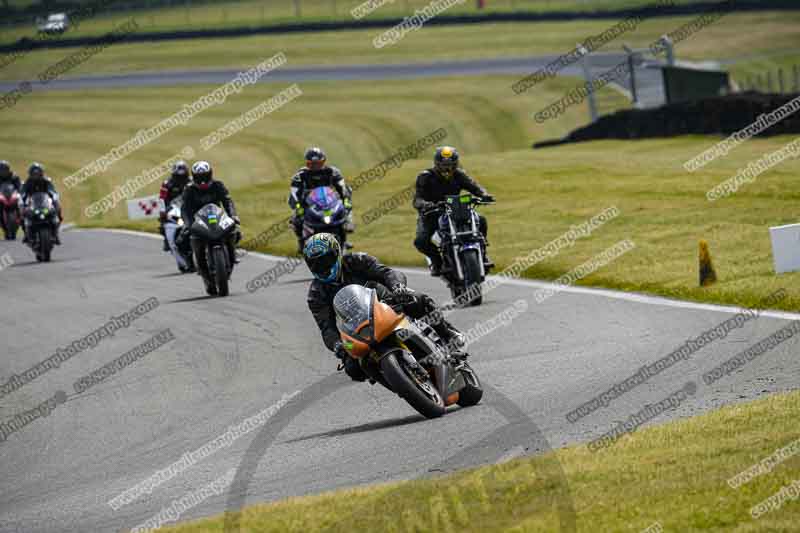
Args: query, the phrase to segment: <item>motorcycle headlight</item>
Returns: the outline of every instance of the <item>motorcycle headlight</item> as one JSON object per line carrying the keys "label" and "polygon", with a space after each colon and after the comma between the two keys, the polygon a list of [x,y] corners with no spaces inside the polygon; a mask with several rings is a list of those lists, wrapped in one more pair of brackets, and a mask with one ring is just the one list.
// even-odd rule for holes
{"label": "motorcycle headlight", "polygon": [[373,341],[374,333],[372,325],[368,325],[357,332],[357,337],[366,342]]}
{"label": "motorcycle headlight", "polygon": [[323,220],[325,224],[330,224],[332,220],[332,217],[328,215],[324,216]]}
{"label": "motorcycle headlight", "polygon": [[39,214],[39,218],[42,219],[46,218],[45,217],[45,215],[43,214]]}

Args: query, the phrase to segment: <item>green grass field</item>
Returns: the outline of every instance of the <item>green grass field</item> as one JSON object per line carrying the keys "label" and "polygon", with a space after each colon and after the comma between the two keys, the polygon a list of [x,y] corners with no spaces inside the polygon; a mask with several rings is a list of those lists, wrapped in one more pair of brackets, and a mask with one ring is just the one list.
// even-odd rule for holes
{"label": "green grass field", "polygon": [[[241,530],[255,532],[317,532],[382,531],[398,533],[431,532],[500,532],[531,533],[563,531],[555,504],[570,501],[575,510],[577,532],[640,532],[658,522],[664,531],[734,533],[764,532],[781,533],[796,532],[800,516],[800,502],[787,499],[781,507],[755,519],[750,516],[750,509],[798,479],[798,457],[792,458],[735,490],[726,481],[798,438],[796,419],[800,413],[800,393],[796,392],[723,408],[697,417],[640,430],[625,437],[611,447],[592,454],[584,445],[566,448],[545,456],[521,459],[431,479],[362,487],[245,508],[241,515]],[[165,533],[199,533],[224,531],[222,515],[161,530]],[[562,498],[553,494],[564,487],[555,474],[554,460],[562,467],[568,490]]]}
{"label": "green grass field", "polygon": [[[198,146],[199,139],[284,88],[279,85],[259,85],[197,117],[76,188],[64,191],[67,218],[79,223],[153,229],[155,225],[126,223],[124,204],[104,216],[88,220],[82,209],[125,181],[191,145],[216,165],[217,173],[231,187],[242,214],[247,239],[253,237],[288,214],[285,202],[289,178],[300,164],[304,147],[317,143],[325,147],[331,160],[350,178],[373,167],[400,148],[440,127],[448,131],[447,141],[462,149],[464,166],[499,198],[498,205],[484,209],[490,221],[491,253],[500,268],[613,204],[623,213],[587,239],[528,270],[526,276],[553,280],[620,240],[630,238],[637,248],[579,283],[697,300],[752,305],[779,287],[792,288],[800,274],[773,275],[768,227],[798,221],[799,161],[788,160],[729,197],[711,204],[704,193],[755,159],[788,143],[791,137],[752,140],[691,175],[681,165],[717,141],[714,137],[684,137],[666,140],[594,142],[533,151],[529,142],[559,136],[587,120],[585,105],[575,106],[559,119],[539,125],[529,115],[560,96],[571,84],[560,78],[541,85],[532,95],[514,96],[509,89],[514,76],[392,82],[318,83],[301,84],[303,96],[205,154]],[[43,159],[52,175],[62,178],[171,113],[209,88],[183,88],[35,94],[19,102],[0,133],[5,156],[19,169],[32,158]],[[391,264],[423,265],[423,260],[412,246],[415,214],[407,201],[401,207],[365,227],[362,223],[352,238],[358,249],[370,251]],[[355,198],[357,217],[412,184],[417,172],[429,164],[429,153],[359,190]],[[711,288],[698,289],[697,240],[708,239],[720,282]],[[294,244],[289,231],[261,249],[290,254]],[[800,311],[800,296],[791,291],[782,308]],[[159,185],[155,181],[140,194],[155,194]]]}
{"label": "green grass field", "polygon": [[[365,0],[280,0],[258,1],[223,1],[203,3],[194,3],[189,0],[167,7],[121,11],[117,10],[99,14],[70,31],[68,36],[90,36],[103,34],[133,15],[142,25],[142,30],[164,32],[191,28],[196,29],[242,27],[252,27],[310,21],[353,21],[351,10],[362,4]],[[476,0],[465,0],[445,11],[441,16],[501,12],[600,11],[650,5],[653,0],[594,0],[590,3],[582,0],[488,0],[484,9],[478,10]],[[386,0],[385,4],[377,8],[361,20],[408,16],[430,4],[432,0]],[[7,27],[0,34],[0,43],[13,42],[21,38],[35,35],[35,27],[27,20],[19,20],[15,25]],[[676,0],[675,4],[693,4],[700,0]],[[23,7],[31,2],[11,2],[12,6]]]}
{"label": "green grass field", "polygon": [[[372,41],[381,29],[303,34],[270,35],[211,40],[169,41],[155,45],[148,43],[118,44],[106,49],[70,72],[68,76],[139,71],[178,70],[225,68],[247,68],[280,51],[286,54],[289,66],[328,64],[379,64],[504,57],[518,57],[566,53],[589,36],[599,34],[617,22],[605,20],[548,23],[504,23],[423,28],[406,36],[397,44],[379,49],[372,47]],[[767,53],[797,54],[800,49],[800,11],[794,12],[762,12],[731,14],[676,45],[677,58],[698,60],[729,59]],[[679,28],[694,17],[677,17],[647,20],[602,48],[602,52],[621,52],[623,42],[635,47],[646,46],[668,31]],[[0,71],[0,80],[35,79],[37,74],[66,57],[73,49],[56,49],[29,53]]]}

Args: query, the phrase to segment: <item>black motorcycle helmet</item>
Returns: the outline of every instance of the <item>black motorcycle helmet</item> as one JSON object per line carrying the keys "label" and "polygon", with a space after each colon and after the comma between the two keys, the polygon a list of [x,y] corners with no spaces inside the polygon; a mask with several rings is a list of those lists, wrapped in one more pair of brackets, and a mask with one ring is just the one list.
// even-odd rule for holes
{"label": "black motorcycle helmet", "polygon": [[199,188],[206,191],[210,186],[213,179],[213,171],[210,164],[206,161],[197,161],[192,167],[192,179]]}
{"label": "black motorcycle helmet", "polygon": [[186,162],[182,160],[178,160],[173,166],[172,173],[172,177],[180,179],[182,181],[187,181],[189,177],[189,168]]}
{"label": "black motorcycle helmet", "polygon": [[0,160],[0,179],[9,179],[12,175],[11,168],[9,162],[5,160]]}
{"label": "black motorcycle helmet", "polygon": [[326,155],[322,149],[318,147],[311,147],[305,152],[306,167],[311,170],[314,171],[322,170],[325,166],[326,162]]}
{"label": "black motorcycle helmet", "polygon": [[456,149],[450,146],[443,146],[436,149],[434,160],[434,168],[438,174],[447,179],[451,178],[458,166],[459,160],[459,155]]}
{"label": "black motorcycle helmet", "polygon": [[31,164],[28,170],[28,174],[29,178],[39,179],[44,177],[44,167],[39,163],[35,162]]}

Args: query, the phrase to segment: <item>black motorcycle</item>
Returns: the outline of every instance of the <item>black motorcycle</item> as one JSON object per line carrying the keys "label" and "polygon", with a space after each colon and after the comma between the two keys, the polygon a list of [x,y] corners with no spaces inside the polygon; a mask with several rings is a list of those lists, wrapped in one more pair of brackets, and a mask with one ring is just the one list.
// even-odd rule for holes
{"label": "black motorcycle", "polygon": [[228,243],[234,238],[236,230],[236,223],[222,208],[214,204],[207,204],[196,213],[190,229],[191,236],[201,242],[203,246],[195,248],[195,263],[200,274],[203,278],[206,286],[207,293],[211,295],[227,296],[229,292],[229,280],[233,270],[233,263],[229,253]]}
{"label": "black motorcycle", "polygon": [[48,263],[51,259],[51,252],[54,244],[55,234],[59,221],[58,214],[53,201],[49,194],[42,192],[37,192],[32,195],[29,203],[24,212],[25,223],[30,247],[34,252],[38,261]]}
{"label": "black motorcycle", "polygon": [[448,196],[433,209],[426,212],[426,214],[440,213],[437,230],[432,238],[432,242],[438,247],[443,260],[442,275],[450,289],[453,300],[457,302],[463,300],[470,305],[476,306],[482,303],[481,285],[487,274],[484,261],[486,254],[486,241],[479,230],[479,218],[474,206],[495,203],[484,201],[475,196],[465,194]]}

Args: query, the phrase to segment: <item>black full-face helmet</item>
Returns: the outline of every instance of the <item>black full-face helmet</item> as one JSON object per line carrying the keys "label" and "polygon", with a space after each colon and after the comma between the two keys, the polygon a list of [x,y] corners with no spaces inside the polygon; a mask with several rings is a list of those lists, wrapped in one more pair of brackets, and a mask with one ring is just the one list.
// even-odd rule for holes
{"label": "black full-face helmet", "polygon": [[11,168],[9,162],[5,160],[0,160],[0,179],[9,179],[12,175]]}
{"label": "black full-face helmet", "polygon": [[459,155],[456,149],[450,146],[437,147],[434,157],[434,166],[437,173],[446,179],[450,179],[458,167],[459,161]]}
{"label": "black full-face helmet", "polygon": [[306,150],[305,156],[306,166],[309,170],[316,171],[321,170],[325,167],[326,161],[326,154],[320,147],[312,147]]}
{"label": "black full-face helmet", "polygon": [[36,179],[44,177],[44,167],[39,163],[35,162],[31,164],[28,170],[28,174],[29,178],[33,178]]}

